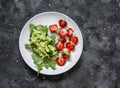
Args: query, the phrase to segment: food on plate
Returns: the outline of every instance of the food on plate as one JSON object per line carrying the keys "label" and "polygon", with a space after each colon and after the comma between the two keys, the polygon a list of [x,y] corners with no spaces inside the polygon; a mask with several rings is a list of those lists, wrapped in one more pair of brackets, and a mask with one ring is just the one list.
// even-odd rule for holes
{"label": "food on plate", "polygon": [[70,50],[67,48],[63,48],[61,52],[62,53],[62,57],[65,57],[63,58],[68,59],[70,56]]}
{"label": "food on plate", "polygon": [[56,60],[57,64],[61,66],[65,65],[66,61],[67,60],[63,57],[58,58],[60,57],[58,57]]}
{"label": "food on plate", "polygon": [[[33,52],[32,57],[38,69],[38,75],[43,68],[44,67],[48,69],[49,67],[53,69],[55,69],[57,63],[60,66],[64,66],[67,61],[70,57],[71,51],[72,53],[74,49],[75,51],[75,46],[76,46],[78,42],[78,38],[75,34],[73,29],[69,27],[68,28],[67,21],[60,19],[58,24],[59,24],[58,26],[56,22],[56,24],[52,24],[47,26],[41,25],[35,25],[31,23],[29,26],[31,31],[30,35],[29,42],[28,44],[25,44],[25,48],[28,49],[32,50]],[[49,30],[51,34],[48,34],[48,32]]]}
{"label": "food on plate", "polygon": [[66,38],[64,37],[60,37],[59,40],[60,42],[65,43],[66,42]]}
{"label": "food on plate", "polygon": [[73,35],[73,31],[74,32],[72,28],[68,28],[67,31],[67,35],[70,39]]}
{"label": "food on plate", "polygon": [[55,44],[56,49],[59,51],[63,49],[64,47],[64,43],[60,42],[59,42]]}
{"label": "food on plate", "polygon": [[37,66],[38,70],[38,74],[42,69],[43,67],[48,68],[50,67],[54,69],[56,65],[56,64],[55,60],[51,59],[57,55],[57,51],[54,45],[55,41],[55,36],[53,35],[49,36],[48,34],[48,30],[47,26],[42,26],[44,25],[38,26],[36,26],[33,24],[28,25],[30,26],[31,34],[30,32],[29,44],[25,44],[25,46],[27,49],[31,49],[33,52],[32,57],[34,61],[34,62]]}
{"label": "food on plate", "polygon": [[76,36],[74,36],[69,39],[72,43],[77,44],[78,42],[78,37]]}
{"label": "food on plate", "polygon": [[69,50],[74,50],[74,48],[75,48],[73,43],[72,42],[68,42],[67,41],[66,46]]}
{"label": "food on plate", "polygon": [[59,25],[62,29],[63,28],[67,26],[67,22],[64,20],[60,19],[59,21]]}
{"label": "food on plate", "polygon": [[59,35],[62,37],[66,37],[67,35],[67,31],[65,29],[61,28],[60,27]]}
{"label": "food on plate", "polygon": [[51,32],[56,32],[58,28],[57,24],[52,24],[54,25],[50,25],[49,28]]}

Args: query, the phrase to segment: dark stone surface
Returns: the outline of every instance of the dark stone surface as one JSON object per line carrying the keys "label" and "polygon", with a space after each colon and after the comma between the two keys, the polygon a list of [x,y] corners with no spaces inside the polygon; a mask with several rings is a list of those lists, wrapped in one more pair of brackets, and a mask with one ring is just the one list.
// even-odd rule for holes
{"label": "dark stone surface", "polygon": [[[0,0],[0,88],[120,88],[120,1],[118,0]],[[41,75],[37,77],[35,72],[28,67],[23,60],[20,54],[18,45],[19,37],[20,32],[25,23],[33,16],[44,11],[56,11],[61,12],[67,15],[73,19],[78,25],[80,28],[83,35],[84,41],[84,48],[82,56],[80,60],[75,66],[74,68],[67,72],[63,74],[55,76],[49,76]]]}

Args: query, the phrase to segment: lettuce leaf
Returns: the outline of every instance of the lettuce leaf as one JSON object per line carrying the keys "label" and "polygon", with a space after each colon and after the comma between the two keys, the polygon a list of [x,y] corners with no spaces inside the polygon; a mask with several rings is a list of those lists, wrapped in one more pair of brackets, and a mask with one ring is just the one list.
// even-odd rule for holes
{"label": "lettuce leaf", "polygon": [[32,49],[31,44],[25,44],[25,48],[27,49],[31,49],[31,47]]}
{"label": "lettuce leaf", "polygon": [[44,66],[47,70],[50,66],[50,68],[55,69],[56,63],[56,61],[52,59],[52,58],[56,56],[57,52],[55,47],[54,45],[55,41],[55,37],[54,35],[48,36],[48,30],[47,26],[40,25],[36,26],[34,24],[30,24],[29,26],[31,31],[30,38],[29,37],[30,44],[25,44],[25,46],[28,50],[29,49],[33,50],[32,59],[33,57],[34,63],[37,67],[38,69],[38,75],[43,68]]}
{"label": "lettuce leaf", "polygon": [[51,59],[47,60],[49,59],[43,60],[38,57],[40,56],[38,56],[34,53],[33,55],[32,53],[32,57],[33,59],[35,64],[37,65],[38,71],[37,75],[39,75],[40,72],[43,68],[44,66],[47,70],[50,66],[52,69],[55,69],[56,63],[56,61]]}
{"label": "lettuce leaf", "polygon": [[51,44],[54,45],[55,41],[55,37],[56,36],[52,35],[50,37],[52,40]]}
{"label": "lettuce leaf", "polygon": [[46,33],[47,34],[48,33],[48,29],[47,26],[41,26],[40,30],[42,33]]}
{"label": "lettuce leaf", "polygon": [[36,29],[35,25],[31,23],[29,26],[29,27],[32,32],[35,28]]}

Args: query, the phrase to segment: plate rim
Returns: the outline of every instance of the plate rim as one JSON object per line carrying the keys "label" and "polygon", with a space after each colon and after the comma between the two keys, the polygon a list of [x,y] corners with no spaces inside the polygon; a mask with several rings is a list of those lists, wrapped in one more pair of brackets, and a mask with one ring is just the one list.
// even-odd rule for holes
{"label": "plate rim", "polygon": [[47,73],[41,73],[40,71],[40,74],[47,75],[57,75],[62,74],[68,71],[74,67],[80,59],[83,51],[83,37],[80,29],[76,22],[70,17],[65,14],[64,14],[60,12],[52,11],[48,11],[46,12],[42,12],[37,14],[32,17],[26,22],[22,28],[22,29],[19,36],[19,50],[22,57],[22,58],[27,65],[33,70],[37,72],[33,67],[28,64],[24,58],[23,53],[22,55],[22,50],[20,45],[21,37],[22,34],[24,29],[25,29],[26,24],[30,23],[30,21],[31,21],[38,16],[45,14],[52,14],[50,13],[55,14],[63,15],[65,17],[69,18],[77,28],[78,29],[79,29],[81,37],[82,40],[80,40],[81,42],[81,52],[78,54],[80,55],[78,60],[76,60],[76,62],[68,69],[64,71],[62,71],[58,73],[51,74]]}

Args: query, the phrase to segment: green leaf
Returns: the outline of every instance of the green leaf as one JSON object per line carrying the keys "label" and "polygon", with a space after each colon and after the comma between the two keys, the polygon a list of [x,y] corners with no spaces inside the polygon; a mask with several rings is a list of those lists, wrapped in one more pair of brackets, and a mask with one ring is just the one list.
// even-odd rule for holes
{"label": "green leaf", "polygon": [[56,36],[52,35],[50,37],[52,40],[51,44],[54,45],[55,41],[55,37]]}
{"label": "green leaf", "polygon": [[34,53],[39,54],[40,50],[39,52],[39,49],[36,48],[32,48],[34,52]]}
{"label": "green leaf", "polygon": [[42,64],[38,64],[40,65],[37,65],[38,69],[37,75],[39,76],[39,74],[42,69]]}
{"label": "green leaf", "polygon": [[47,26],[41,26],[40,31],[43,33],[48,33],[48,29]]}
{"label": "green leaf", "polygon": [[29,27],[32,32],[35,28],[36,29],[35,25],[31,23],[29,26]]}
{"label": "green leaf", "polygon": [[43,68],[44,67],[48,69],[49,67],[54,69],[56,65],[56,61],[50,58],[53,58],[56,54],[57,53],[56,49],[54,45],[55,41],[55,37],[54,35],[48,36],[48,28],[47,26],[39,25],[35,26],[34,24],[30,24],[29,26],[31,31],[30,38],[29,40],[30,44],[26,44],[25,47],[30,49],[33,50],[32,58],[33,58],[35,66],[36,65],[38,69],[38,74],[37,72],[38,76],[40,72]]}
{"label": "green leaf", "polygon": [[35,64],[38,65],[39,59],[38,60],[39,57],[34,53],[33,52],[32,57],[33,59]]}
{"label": "green leaf", "polygon": [[31,55],[33,56],[32,57],[33,59],[35,64],[37,65],[38,71],[37,75],[39,75],[39,74],[43,67],[44,67],[48,69],[50,66],[53,70],[54,69],[56,65],[56,61],[55,60],[47,59],[45,59],[42,63],[40,59],[39,60],[39,55],[38,57],[35,53]]}
{"label": "green leaf", "polygon": [[50,66],[53,70],[54,69],[56,65],[56,61],[54,60],[46,60],[45,62],[44,60],[43,66],[48,69]]}
{"label": "green leaf", "polygon": [[31,44],[25,44],[25,48],[27,49],[31,49]]}
{"label": "green leaf", "polygon": [[39,76],[40,71],[41,71],[43,66],[42,63],[42,62],[36,54],[34,54],[36,53],[32,54],[32,59],[33,57],[34,62],[37,66],[38,70],[37,75]]}

